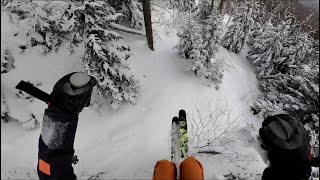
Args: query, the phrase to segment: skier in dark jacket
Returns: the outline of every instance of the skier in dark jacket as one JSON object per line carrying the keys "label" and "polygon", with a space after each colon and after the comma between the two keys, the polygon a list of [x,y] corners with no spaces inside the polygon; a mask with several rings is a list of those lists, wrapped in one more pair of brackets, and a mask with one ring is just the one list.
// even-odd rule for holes
{"label": "skier in dark jacket", "polygon": [[270,163],[270,167],[268,167],[264,170],[262,179],[265,180],[289,179],[292,180],[306,180],[310,177],[311,171],[312,160],[309,142],[309,136],[307,132],[303,126],[299,121],[292,117],[288,115],[282,114],[278,114],[280,115],[271,116],[265,119],[262,124],[262,128],[260,128],[259,133],[263,143],[261,147],[267,151]]}
{"label": "skier in dark jacket", "polygon": [[76,175],[74,174],[72,165],[74,154],[74,149],[73,149],[76,130],[77,129],[78,117],[83,108],[89,105],[93,88],[97,83],[95,79],[83,73],[70,73],[62,78],[56,83],[50,96],[50,102],[48,102],[48,107],[45,111],[42,126],[41,134],[39,140],[38,164],[37,169],[39,178],[42,180],[72,180],[76,179]]}

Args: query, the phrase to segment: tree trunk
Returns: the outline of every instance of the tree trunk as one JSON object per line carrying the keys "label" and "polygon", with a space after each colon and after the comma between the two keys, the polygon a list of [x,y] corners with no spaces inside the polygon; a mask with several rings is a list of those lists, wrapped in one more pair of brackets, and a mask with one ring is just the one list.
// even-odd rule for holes
{"label": "tree trunk", "polygon": [[224,7],[225,3],[226,0],[221,0],[220,2],[219,9],[218,10],[221,15],[223,14]]}
{"label": "tree trunk", "polygon": [[153,34],[152,27],[151,16],[150,1],[148,0],[142,0],[143,8],[144,20],[145,24],[146,36],[148,45],[151,50],[154,51],[153,40]]}
{"label": "tree trunk", "polygon": [[214,4],[214,0],[212,0],[211,3],[210,9],[210,13],[211,15],[213,10]]}

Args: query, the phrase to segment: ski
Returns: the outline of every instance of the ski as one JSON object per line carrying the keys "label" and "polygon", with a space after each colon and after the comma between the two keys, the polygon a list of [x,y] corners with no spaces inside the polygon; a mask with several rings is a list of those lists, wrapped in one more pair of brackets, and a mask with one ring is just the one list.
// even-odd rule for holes
{"label": "ski", "polygon": [[180,110],[179,113],[179,138],[180,150],[180,154],[181,160],[186,159],[184,158],[188,157],[188,134],[187,127],[186,112],[184,110]]}
{"label": "ski", "polygon": [[179,134],[178,136],[179,128],[179,119],[178,117],[174,117],[172,120],[171,133],[171,161],[176,163],[180,162],[179,161],[178,157],[180,156],[179,153],[180,149],[179,140]]}
{"label": "ski", "polygon": [[188,135],[187,126],[186,113],[184,110],[180,110],[179,113],[179,117],[175,117],[172,119],[171,136],[171,161],[178,165],[179,164],[186,158],[188,157]]}

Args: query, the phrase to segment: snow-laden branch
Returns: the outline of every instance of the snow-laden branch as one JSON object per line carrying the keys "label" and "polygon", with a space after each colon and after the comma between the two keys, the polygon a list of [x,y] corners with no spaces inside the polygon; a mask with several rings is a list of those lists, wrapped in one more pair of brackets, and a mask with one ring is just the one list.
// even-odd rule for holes
{"label": "snow-laden branch", "polygon": [[142,31],[137,30],[123,26],[115,23],[111,23],[111,27],[117,30],[123,31],[129,33],[135,34],[138,35],[145,37],[146,37],[145,33]]}

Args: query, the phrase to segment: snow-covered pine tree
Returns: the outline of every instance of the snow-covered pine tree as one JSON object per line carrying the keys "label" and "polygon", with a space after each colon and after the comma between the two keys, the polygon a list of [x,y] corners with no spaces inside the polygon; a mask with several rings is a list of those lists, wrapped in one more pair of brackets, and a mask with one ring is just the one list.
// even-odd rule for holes
{"label": "snow-covered pine tree", "polygon": [[33,0],[23,0],[19,1],[7,1],[7,2],[3,4],[4,10],[11,12],[10,13],[10,19],[13,23],[17,23],[19,21],[28,17],[30,12],[31,13],[34,9],[35,5],[32,1]]}
{"label": "snow-covered pine tree", "polygon": [[47,53],[53,50],[57,51],[60,45],[65,41],[70,41],[69,37],[72,32],[61,29],[59,29],[65,9],[69,8],[67,3],[61,1],[47,2],[33,2],[30,0],[26,0],[24,1],[13,1],[6,4],[5,9],[10,12],[11,20],[14,23],[19,27],[19,33],[25,35],[31,39],[26,44],[31,46],[43,45],[44,48],[43,53]]}
{"label": "snow-covered pine tree", "polygon": [[302,112],[296,113],[296,117],[297,116],[305,122],[310,123],[309,128],[310,126],[313,130],[319,128],[319,41],[313,39],[310,52],[309,50],[303,59],[306,61],[298,62],[300,64],[295,66],[288,72],[294,76],[300,76],[304,78],[300,82],[300,87],[299,89],[304,96],[303,99],[308,102],[307,106],[308,108]]}
{"label": "snow-covered pine tree", "polygon": [[281,63],[282,67],[281,72],[285,72],[292,75],[295,75],[297,71],[296,71],[298,67],[300,67],[306,64],[309,64],[310,58],[308,58],[314,49],[313,44],[314,41],[310,34],[306,33],[302,31],[297,31],[289,36],[286,41],[284,46],[284,50],[285,48],[287,50],[283,52],[283,56],[285,56],[288,58],[282,61],[284,62],[275,62],[277,63]]}
{"label": "snow-covered pine tree", "polygon": [[259,34],[260,34],[263,29],[263,26],[265,26],[267,22],[270,18],[271,15],[272,17],[273,12],[267,12],[266,7],[263,3],[253,1],[255,2],[252,2],[253,7],[252,11],[252,15],[253,23],[254,23],[248,38],[247,43],[250,47],[252,44],[252,40]]}
{"label": "snow-covered pine tree", "polygon": [[27,35],[30,37],[31,47],[38,45],[46,45],[47,49],[51,49],[51,46],[46,44],[46,36],[52,31],[50,23],[48,17],[48,12],[43,8],[38,6],[37,5],[33,11],[32,11],[28,17],[27,25],[31,28],[29,30],[28,28]]}
{"label": "snow-covered pine tree", "polygon": [[120,43],[121,36],[110,28],[110,24],[116,22],[123,15],[120,13],[116,13],[115,9],[107,3],[101,1],[84,2],[81,6],[73,6],[68,10],[69,19],[73,19],[76,20],[73,28],[85,37],[85,55],[83,59],[85,69],[88,74],[95,77],[98,81],[97,87],[98,93],[109,101],[113,109],[118,109],[120,104],[123,102],[128,102],[134,104],[136,103],[136,98],[138,94],[138,83],[129,72],[129,68],[127,60],[130,57],[129,52],[130,48]]}
{"label": "snow-covered pine tree", "polygon": [[208,61],[212,57],[214,57],[217,51],[218,45],[220,44],[222,33],[222,19],[220,14],[214,13],[213,14],[208,16],[205,20],[203,20],[202,24],[203,43],[205,51],[206,49],[206,53],[205,55]]}
{"label": "snow-covered pine tree", "polygon": [[195,6],[196,5],[195,0],[169,0],[169,7],[171,8],[175,8],[182,12],[187,12],[192,10]]}
{"label": "snow-covered pine tree", "polygon": [[223,64],[224,64],[220,59],[216,58],[216,54],[218,50],[218,46],[220,43],[223,29],[222,28],[222,19],[219,13],[213,12],[213,14],[209,15],[202,23],[202,28],[203,49],[204,47],[203,53],[206,60],[206,63],[207,71],[205,76],[207,80],[206,84],[210,84],[214,82],[216,89],[219,89],[219,84],[223,83],[222,82],[223,74]]}
{"label": "snow-covered pine tree", "polygon": [[178,33],[179,41],[175,48],[177,48],[180,56],[183,58],[190,59],[191,63],[190,68],[187,70],[192,70],[201,80],[205,84],[211,87],[213,84],[217,90],[221,83],[223,75],[223,62],[215,57],[218,48],[217,46],[220,41],[222,30],[222,23],[220,15],[214,14],[210,15],[199,23],[193,19],[189,19],[188,23],[183,27],[181,33]]}
{"label": "snow-covered pine tree", "polygon": [[[258,99],[256,103],[253,107],[254,111],[265,117],[269,115],[280,113],[287,113],[297,118],[309,128],[311,134],[320,134],[317,130],[319,126],[319,41],[314,40],[310,35],[302,31],[300,23],[293,15],[286,11],[275,18],[271,17],[273,13],[279,11],[276,9],[272,13],[268,13],[268,22],[259,29],[255,29],[251,45],[247,58],[257,67],[258,75],[258,79],[263,93]],[[315,141],[319,142],[319,138]]]}
{"label": "snow-covered pine tree", "polygon": [[211,5],[211,1],[209,0],[203,0],[199,2],[196,8],[193,17],[194,15],[194,19],[198,20],[196,21],[201,21],[207,19],[207,17],[211,15],[212,12],[210,12]]}
{"label": "snow-covered pine tree", "polygon": [[129,48],[120,42],[121,36],[111,29],[111,23],[119,22],[119,19],[123,17],[123,14],[117,12],[109,3],[102,1],[85,1],[79,0],[68,3],[64,2],[59,2],[61,6],[57,10],[47,5],[58,2],[52,2],[41,4],[32,3],[34,10],[27,15],[20,24],[28,24],[28,33],[35,41],[35,45],[44,44],[48,49],[55,48],[65,42],[69,42],[71,48],[83,42],[85,46],[85,55],[83,59],[85,69],[87,73],[95,77],[98,81],[98,93],[110,101],[111,106],[115,109],[119,109],[119,104],[123,102],[135,103],[138,92],[138,83],[131,74],[127,61],[129,57]]}
{"label": "snow-covered pine tree", "polygon": [[201,43],[199,42],[200,40],[202,44],[202,39],[199,39],[200,35],[201,28],[199,24],[197,22],[190,18],[185,25],[186,26],[181,27],[180,32],[176,35],[179,37],[179,41],[177,45],[173,48],[176,48],[178,51],[179,55],[183,58],[187,59],[190,58],[190,54],[194,47],[193,44],[196,43]]}
{"label": "snow-covered pine tree", "polygon": [[227,32],[225,34],[223,38],[223,47],[224,47],[228,50],[233,52],[238,53],[243,49],[244,45],[248,40],[248,38],[252,30],[254,25],[253,14],[253,3],[249,2],[246,2],[236,9],[231,21],[227,28]]}
{"label": "snow-covered pine tree", "polygon": [[[296,24],[289,21],[284,21],[275,28],[270,27],[273,32],[268,35],[270,36],[261,36],[267,39],[273,35],[275,37],[274,42],[268,40],[266,44],[261,44],[260,48],[257,44],[253,43],[254,47],[257,48],[255,53],[249,52],[249,57],[255,59],[257,63],[253,63],[258,66],[258,78],[262,89],[264,93],[258,100],[253,109],[265,117],[271,114],[280,113],[287,113],[296,117],[305,124],[307,122],[312,129],[318,128],[319,124],[319,42],[314,40],[308,36],[308,34],[298,30]],[[259,52],[263,53],[266,51],[270,52],[269,53],[266,59],[265,56],[259,56]],[[263,46],[269,46],[269,49],[265,50]],[[279,36],[283,37],[281,41],[279,41]],[[268,31],[268,29],[264,29],[264,33]],[[280,47],[275,47],[276,44]],[[257,41],[262,42],[261,39]]]}
{"label": "snow-covered pine tree", "polygon": [[115,0],[111,0],[107,2],[111,5],[111,6],[115,8],[116,12],[121,13],[124,15],[123,18],[128,20],[130,24],[130,27],[140,30],[144,28],[144,19],[142,9],[142,4],[140,0],[121,0],[123,1]]}
{"label": "snow-covered pine tree", "polygon": [[252,44],[248,53],[247,58],[249,61],[255,65],[258,71],[258,75],[260,76],[264,75],[277,74],[275,61],[283,57],[281,57],[282,50],[283,52],[282,43],[286,40],[284,40],[288,35],[290,31],[289,27],[284,21],[284,24],[281,24],[276,27],[273,27],[272,24],[267,24],[257,37],[253,39]]}
{"label": "snow-covered pine tree", "polygon": [[319,84],[317,84],[307,77],[300,75],[295,76],[279,73],[275,75],[262,76],[259,79],[260,84],[264,93],[258,100],[254,107],[255,110],[265,117],[272,114],[281,113],[288,113],[293,116],[299,117],[299,120],[305,123],[312,122],[310,127],[315,127],[316,124],[319,124]]}

